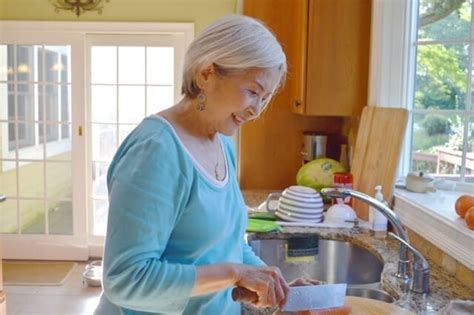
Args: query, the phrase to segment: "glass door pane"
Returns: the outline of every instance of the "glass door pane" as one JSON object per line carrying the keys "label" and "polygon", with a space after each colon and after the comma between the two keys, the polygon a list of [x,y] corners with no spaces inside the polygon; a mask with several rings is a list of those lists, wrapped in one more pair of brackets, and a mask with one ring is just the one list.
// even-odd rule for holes
{"label": "glass door pane", "polygon": [[71,125],[72,121],[71,108],[71,77],[70,72],[71,49],[69,45],[0,45],[0,68],[7,71],[0,71],[0,141],[1,145],[0,158],[0,193],[5,194],[8,202],[1,204],[1,216],[0,233],[24,235],[47,235],[52,234],[73,235],[72,198],[72,156]]}
{"label": "glass door pane", "polygon": [[[124,36],[116,37],[116,42],[113,36],[94,36],[94,44],[90,45],[89,51],[90,55],[89,71],[90,111],[89,123],[91,127],[91,152],[92,180],[90,184],[91,198],[89,202],[92,208],[92,235],[105,235],[108,206],[106,180],[107,170],[115,152],[120,144],[133,129],[147,116],[163,110],[173,105],[175,101],[174,93],[175,89],[175,47],[155,45],[144,39],[142,45],[136,45],[138,36]],[[127,44],[127,38],[133,37],[133,45]],[[104,44],[99,44],[102,39]]]}

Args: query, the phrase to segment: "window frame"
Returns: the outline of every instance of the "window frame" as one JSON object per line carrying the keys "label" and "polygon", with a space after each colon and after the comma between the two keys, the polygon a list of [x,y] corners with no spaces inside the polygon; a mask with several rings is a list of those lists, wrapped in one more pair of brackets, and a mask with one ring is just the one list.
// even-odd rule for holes
{"label": "window frame", "polygon": [[[414,88],[415,68],[416,47],[411,40],[416,37],[417,29],[416,25],[418,0],[394,1],[375,0],[373,3],[371,41],[371,63],[369,79],[368,105],[410,109],[408,105],[414,100]],[[464,182],[458,182],[454,191],[446,191],[438,190],[434,196],[439,203],[435,206],[424,201],[430,195],[413,193],[398,188],[394,189],[393,208],[401,220],[404,226],[410,229],[470,269],[474,271],[474,249],[471,245],[474,241],[474,234],[467,227],[463,219],[453,215],[454,205],[451,201],[457,196],[464,193],[474,194],[474,185]],[[397,177],[404,183],[404,178],[410,170],[412,133],[411,131],[412,117],[410,113],[397,173]]]}
{"label": "window frame", "polygon": [[[474,70],[473,60],[474,42],[473,30],[474,26],[474,6],[472,1],[468,1],[471,6],[471,19],[469,37],[464,38],[441,40],[419,40],[417,35],[418,29],[418,13],[420,0],[416,0],[412,2],[412,25],[413,33],[410,35],[413,42],[415,53],[410,56],[414,59],[410,71],[412,73],[413,81],[410,87],[412,91],[410,101],[407,103],[410,117],[410,123],[409,128],[413,131],[413,117],[417,114],[435,114],[448,115],[452,114],[460,116],[464,123],[463,130],[463,143],[462,147],[460,172],[458,176],[453,176],[450,174],[433,174],[437,177],[453,179],[454,178],[461,182],[466,182],[466,176],[467,170],[466,166],[467,160],[470,117],[474,114],[474,106],[472,103],[472,74]],[[466,92],[465,105],[464,109],[417,109],[414,107],[415,99],[414,100],[415,88],[414,79],[416,76],[416,66],[417,48],[421,46],[440,45],[447,45],[445,44],[460,45],[464,44],[468,46],[468,62],[466,72]],[[410,170],[411,168],[412,159],[410,159]]]}
{"label": "window frame", "polygon": [[[48,128],[50,122],[56,124],[57,132],[55,139],[47,140],[44,143],[49,146],[46,152],[46,158],[66,152],[70,149],[71,134],[70,130],[65,138],[62,133],[64,124],[70,125],[71,106],[68,107],[69,120],[62,120],[63,109],[61,88],[65,85],[69,88],[69,105],[71,96],[70,93],[71,82],[59,77],[57,81],[46,81],[45,78],[39,78],[39,63],[37,46],[40,46],[45,53],[42,62],[44,64],[46,57],[47,47],[52,45],[47,44],[35,45],[12,42],[5,45],[12,45],[13,62],[17,63],[18,46],[23,49],[27,47],[31,48],[27,53],[33,57],[31,60],[34,64],[34,73],[26,80],[15,78],[10,80],[7,75],[6,80],[0,82],[6,85],[6,98],[9,105],[10,93],[7,87],[11,84],[15,86],[13,93],[14,103],[13,107],[16,112],[17,117],[13,117],[9,116],[9,108],[7,108],[3,116],[10,120],[26,124],[27,128],[25,137],[18,140],[18,150],[16,150],[16,141],[8,139],[10,135],[9,126],[4,125],[1,133],[9,136],[3,137],[0,144],[4,153],[5,161],[9,162],[16,158],[16,151],[21,155],[26,156],[43,156],[41,145],[43,141],[41,138],[45,131],[44,129],[42,135],[39,128],[42,128],[41,122],[47,122],[44,128]],[[52,109],[57,111],[58,116],[56,120],[44,119],[39,120],[39,113],[40,103],[45,101],[40,99],[48,96],[45,94],[47,85],[51,85],[58,90],[58,97],[57,108]],[[28,107],[28,112],[21,120],[19,117],[19,97],[33,97],[33,107]],[[6,171],[12,168],[9,163],[3,163],[2,170]],[[28,91],[18,91],[18,85],[24,85],[28,87]],[[23,161],[19,164],[25,165],[35,161],[32,158],[31,161]],[[20,137],[20,131],[17,126],[15,132]],[[7,46],[5,51],[8,55],[10,52]],[[58,52],[49,51],[49,53],[55,53],[60,56]],[[45,110],[44,115],[48,115]]]}

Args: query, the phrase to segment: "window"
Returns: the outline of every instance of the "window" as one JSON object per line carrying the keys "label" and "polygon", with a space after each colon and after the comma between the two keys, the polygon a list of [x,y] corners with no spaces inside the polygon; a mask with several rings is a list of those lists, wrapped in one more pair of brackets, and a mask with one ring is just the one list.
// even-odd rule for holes
{"label": "window", "polygon": [[473,270],[474,251],[472,247],[474,236],[468,229],[464,220],[458,217],[453,208],[454,202],[460,194],[473,192],[472,163],[473,141],[472,80],[473,42],[471,10],[472,6],[469,1],[423,0],[407,1],[374,1],[372,15],[370,85],[369,106],[402,107],[410,110],[410,118],[399,167],[400,183],[404,183],[404,177],[410,170],[424,171],[440,177],[455,180],[436,192],[424,194],[411,192],[401,188],[394,191],[394,209],[405,227],[415,232],[462,264]]}
{"label": "window", "polygon": [[411,114],[411,133],[412,137],[411,146],[411,171],[421,171],[445,178],[469,182],[474,182],[474,120],[472,87],[474,74],[473,65],[474,36],[473,32],[472,5],[471,1],[420,0],[414,1],[416,18],[415,44],[416,48],[414,78],[412,87],[413,91]]}
{"label": "window", "polygon": [[70,149],[70,133],[69,129],[70,119],[70,67],[69,63],[70,57],[70,46],[21,45],[9,44],[0,46],[0,68],[4,70],[0,82],[3,91],[7,88],[7,105],[5,117],[9,122],[6,134],[8,141],[6,153],[9,158],[14,158],[16,147],[31,156],[42,157],[41,144],[47,143],[51,149],[53,145],[56,150],[49,150],[48,155],[61,153]]}

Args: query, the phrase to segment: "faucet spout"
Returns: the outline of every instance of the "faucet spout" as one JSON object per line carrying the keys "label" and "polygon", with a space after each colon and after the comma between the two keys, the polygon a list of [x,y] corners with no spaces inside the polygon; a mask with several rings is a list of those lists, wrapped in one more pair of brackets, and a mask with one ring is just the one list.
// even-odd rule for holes
{"label": "faucet spout", "polygon": [[405,230],[402,225],[401,221],[396,213],[392,210],[385,204],[372,197],[360,192],[353,190],[345,188],[323,188],[321,192],[325,195],[331,198],[339,198],[352,197],[360,200],[372,206],[384,215],[393,226],[397,236],[408,242],[408,236]]}
{"label": "faucet spout", "polygon": [[414,265],[413,278],[411,282],[411,291],[418,293],[429,293],[429,277],[430,275],[428,262],[426,260],[419,251],[418,251],[409,243],[408,236],[397,214],[384,203],[363,193],[354,190],[343,188],[325,188],[320,191],[327,196],[333,198],[339,198],[352,197],[360,200],[370,205],[384,215],[392,225],[394,228],[396,235],[389,233],[389,235],[393,236],[400,241],[400,248],[398,266],[398,270],[396,276],[404,280],[409,280],[407,273],[407,267],[409,263],[407,256],[407,249],[413,252],[415,258]]}
{"label": "faucet spout", "polygon": [[[408,236],[397,214],[385,204],[372,197],[357,191],[345,188],[322,188],[321,193],[331,198],[339,198],[352,197],[360,200],[367,204],[371,205],[385,216],[394,228],[396,235],[409,244]],[[406,280],[408,277],[407,272],[407,268],[409,261],[407,255],[407,249],[404,243],[401,243],[400,246],[398,266],[396,277]]]}

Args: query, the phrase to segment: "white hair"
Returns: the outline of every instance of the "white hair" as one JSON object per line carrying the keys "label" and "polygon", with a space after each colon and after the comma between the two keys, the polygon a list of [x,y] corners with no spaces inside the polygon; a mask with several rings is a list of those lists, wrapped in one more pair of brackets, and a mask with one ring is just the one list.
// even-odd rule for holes
{"label": "white hair", "polygon": [[229,15],[221,18],[205,28],[201,34],[192,42],[185,55],[182,88],[182,93],[191,98],[195,98],[201,91],[196,82],[197,73],[204,67],[214,65],[216,72],[223,75],[236,71],[240,72],[254,68],[268,69],[275,68],[279,70],[280,77],[275,88],[282,84],[285,78],[287,70],[286,57],[281,46],[273,34],[262,22],[250,17],[238,15]]}

